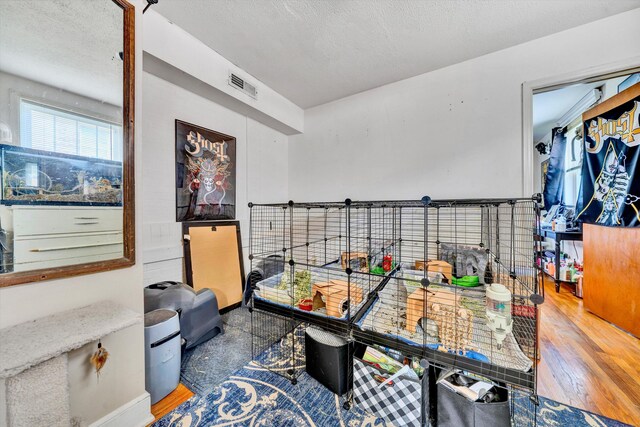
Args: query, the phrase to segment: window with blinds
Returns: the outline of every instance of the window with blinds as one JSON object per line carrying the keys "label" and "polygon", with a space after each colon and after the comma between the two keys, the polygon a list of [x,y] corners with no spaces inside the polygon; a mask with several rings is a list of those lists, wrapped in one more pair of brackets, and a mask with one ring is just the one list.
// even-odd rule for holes
{"label": "window with blinds", "polygon": [[122,126],[82,115],[65,111],[30,101],[20,100],[20,132],[21,146],[41,150],[118,161],[122,161]]}

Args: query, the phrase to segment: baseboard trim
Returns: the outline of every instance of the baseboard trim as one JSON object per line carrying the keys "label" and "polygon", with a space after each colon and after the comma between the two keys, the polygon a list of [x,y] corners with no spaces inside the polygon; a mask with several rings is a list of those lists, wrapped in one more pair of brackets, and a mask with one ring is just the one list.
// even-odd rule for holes
{"label": "baseboard trim", "polygon": [[90,427],[120,427],[124,426],[139,427],[143,427],[154,421],[154,418],[150,411],[150,394],[146,392],[138,397],[113,411],[90,425]]}
{"label": "baseboard trim", "polygon": [[219,310],[219,314],[224,314],[242,306],[242,301],[239,302],[226,307]]}

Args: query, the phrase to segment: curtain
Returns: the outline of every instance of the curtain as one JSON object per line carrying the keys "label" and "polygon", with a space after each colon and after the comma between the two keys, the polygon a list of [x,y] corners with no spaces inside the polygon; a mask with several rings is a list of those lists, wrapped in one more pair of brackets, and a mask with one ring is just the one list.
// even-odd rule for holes
{"label": "curtain", "polygon": [[563,203],[564,193],[564,177],[565,161],[566,139],[565,134],[567,128],[553,128],[552,133],[553,137],[549,165],[546,177],[546,182],[543,195],[544,205],[547,210],[554,205]]}

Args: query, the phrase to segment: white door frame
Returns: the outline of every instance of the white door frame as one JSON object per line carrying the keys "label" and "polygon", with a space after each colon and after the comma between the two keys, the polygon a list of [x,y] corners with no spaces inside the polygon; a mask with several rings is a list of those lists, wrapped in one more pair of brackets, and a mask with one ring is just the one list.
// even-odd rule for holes
{"label": "white door frame", "polygon": [[585,69],[557,75],[531,81],[525,81],[522,85],[522,185],[523,197],[528,197],[532,195],[534,190],[533,153],[533,142],[532,104],[533,92],[541,89],[559,87],[592,79],[599,76],[604,76],[622,71],[631,70],[640,66],[640,56],[634,56],[623,60],[611,63],[596,66]]}

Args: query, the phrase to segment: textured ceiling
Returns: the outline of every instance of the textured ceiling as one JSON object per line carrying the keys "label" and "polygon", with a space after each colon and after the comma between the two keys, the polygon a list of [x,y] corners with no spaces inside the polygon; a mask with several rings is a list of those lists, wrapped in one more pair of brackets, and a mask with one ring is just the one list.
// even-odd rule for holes
{"label": "textured ceiling", "polygon": [[115,105],[122,105],[122,62],[118,55],[123,49],[123,10],[109,0],[98,1],[64,0],[0,0],[0,70]]}
{"label": "textured ceiling", "polygon": [[223,56],[303,108],[324,103],[379,86],[450,65],[596,20],[640,6],[640,0],[325,0],[160,0],[154,9],[202,41]]}

